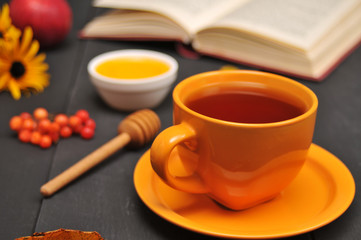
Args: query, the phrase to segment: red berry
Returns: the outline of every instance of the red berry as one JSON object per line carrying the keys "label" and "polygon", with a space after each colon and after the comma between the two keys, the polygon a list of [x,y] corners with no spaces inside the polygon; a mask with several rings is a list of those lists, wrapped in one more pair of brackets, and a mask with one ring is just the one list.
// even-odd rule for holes
{"label": "red berry", "polygon": [[54,122],[56,122],[62,127],[68,125],[69,119],[67,115],[60,113],[62,114],[57,114],[54,119]]}
{"label": "red berry", "polygon": [[32,118],[31,114],[27,112],[22,112],[20,115],[21,118],[24,119],[28,119]]}
{"label": "red berry", "polygon": [[72,134],[72,129],[68,126],[63,126],[62,128],[61,126],[60,132],[60,136],[64,138],[67,138],[71,136]]}
{"label": "red berry", "polygon": [[74,133],[80,134],[82,130],[82,129],[85,127],[81,124],[77,126],[72,129]]}
{"label": "red berry", "polygon": [[52,142],[57,143],[59,139],[59,132],[50,132],[48,135],[51,137],[52,141]]}
{"label": "red berry", "polygon": [[24,119],[22,125],[22,129],[30,130],[31,131],[35,129],[36,128],[36,124],[34,120],[30,118],[28,119]]}
{"label": "red berry", "polygon": [[42,136],[40,132],[38,131],[33,131],[31,134],[30,142],[33,144],[38,145],[40,143]]}
{"label": "red berry", "polygon": [[91,139],[94,135],[94,129],[88,127],[84,127],[81,131],[80,134],[83,139]]}
{"label": "red berry", "polygon": [[52,142],[52,140],[50,136],[48,135],[44,135],[41,137],[40,144],[39,142],[40,147],[45,148],[49,148],[51,146]]}
{"label": "red berry", "polygon": [[44,108],[36,108],[33,113],[34,118],[38,120],[39,120],[43,119],[48,118],[48,111]]}
{"label": "red berry", "polygon": [[41,119],[39,122],[38,127],[40,131],[40,132],[45,133],[49,132],[51,123],[52,122],[48,119]]}
{"label": "red berry", "polygon": [[83,123],[87,120],[89,119],[89,115],[88,111],[87,111],[83,109],[79,110],[78,110],[75,115],[79,117]]}
{"label": "red berry", "polygon": [[84,126],[89,127],[93,129],[97,128],[96,127],[96,124],[94,120],[90,118],[87,120],[86,119]]}
{"label": "red berry", "polygon": [[19,131],[22,127],[23,119],[19,116],[14,116],[10,119],[9,123],[10,129],[14,131]]}
{"label": "red berry", "polygon": [[25,143],[29,142],[31,138],[31,131],[27,130],[28,129],[24,129],[20,131],[18,136],[19,140]]}
{"label": "red berry", "polygon": [[75,130],[73,129],[77,128],[82,125],[82,121],[81,118],[77,117],[79,116],[73,115],[71,116],[70,116],[69,120],[69,124],[72,129]]}
{"label": "red berry", "polygon": [[49,132],[55,133],[59,133],[60,129],[60,125],[56,122],[51,122],[50,126],[49,127]]}

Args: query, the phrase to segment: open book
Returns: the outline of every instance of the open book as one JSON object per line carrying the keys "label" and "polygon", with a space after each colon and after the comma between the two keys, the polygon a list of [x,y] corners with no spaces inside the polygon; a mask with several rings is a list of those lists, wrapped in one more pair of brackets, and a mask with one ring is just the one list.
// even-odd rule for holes
{"label": "open book", "polygon": [[95,0],[93,6],[113,9],[89,22],[80,32],[80,37],[85,38],[162,40],[174,40],[189,44],[198,52],[208,55],[273,71],[279,72],[313,80],[323,80],[361,41],[361,0],[220,0]]}

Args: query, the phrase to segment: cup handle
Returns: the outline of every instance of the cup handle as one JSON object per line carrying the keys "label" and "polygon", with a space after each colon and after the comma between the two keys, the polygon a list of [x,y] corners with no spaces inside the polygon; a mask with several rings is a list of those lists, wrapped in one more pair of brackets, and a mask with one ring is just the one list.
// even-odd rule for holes
{"label": "cup handle", "polygon": [[170,172],[168,166],[169,162],[169,158],[172,151],[177,145],[185,141],[193,139],[197,136],[194,130],[184,123],[179,124],[171,126],[160,133],[156,138],[153,143],[151,147],[150,154],[151,163],[154,170],[161,179],[167,184],[173,188],[186,192],[195,193],[207,193],[208,191],[205,185],[199,176],[195,173],[189,176],[182,177],[178,176],[173,176]]}

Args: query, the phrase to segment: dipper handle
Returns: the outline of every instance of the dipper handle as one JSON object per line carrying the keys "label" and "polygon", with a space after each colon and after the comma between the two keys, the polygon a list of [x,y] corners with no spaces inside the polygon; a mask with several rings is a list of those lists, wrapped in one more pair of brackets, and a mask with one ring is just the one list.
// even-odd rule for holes
{"label": "dipper handle", "polygon": [[103,161],[108,157],[132,141],[134,147],[143,145],[151,140],[159,130],[160,126],[160,121],[157,115],[152,110],[144,109],[146,110],[141,110],[134,113],[125,118],[119,125],[118,130],[120,134],[103,145],[63,172],[45,184],[40,189],[40,191],[43,196],[50,196],[89,170]]}
{"label": "dipper handle", "polygon": [[119,149],[123,147],[129,143],[131,139],[128,133],[122,133],[100,147],[91,153],[69,168],[45,184],[41,187],[40,191],[43,196],[50,196],[89,170],[103,161],[108,157],[114,153]]}

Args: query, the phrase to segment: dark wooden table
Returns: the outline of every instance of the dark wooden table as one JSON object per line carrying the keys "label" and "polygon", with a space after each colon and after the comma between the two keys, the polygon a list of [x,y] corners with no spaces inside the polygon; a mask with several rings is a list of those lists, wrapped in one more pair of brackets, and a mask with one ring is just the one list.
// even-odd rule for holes
{"label": "dark wooden table", "polygon": [[[115,136],[117,125],[127,114],[110,109],[99,97],[89,80],[86,67],[90,59],[103,52],[119,49],[149,49],[164,52],[176,58],[180,66],[177,81],[198,73],[217,69],[228,63],[223,61],[206,57],[194,60],[181,57],[175,50],[174,43],[122,42],[78,39],[77,34],[84,24],[97,14],[97,10],[91,7],[90,1],[82,0],[69,1],[74,16],[72,30],[64,43],[56,48],[44,51],[47,55],[46,62],[50,65],[51,84],[43,93],[29,97],[23,97],[18,101],[13,100],[9,93],[5,92],[0,93],[0,189],[0,238],[8,240],[38,232],[47,231],[62,228],[97,231],[107,240],[131,239],[212,239],[212,237],[191,232],[166,221],[148,209],[138,196],[133,185],[133,171],[138,160],[150,145],[138,150],[121,150],[101,164],[50,198],[43,198],[39,192],[40,186],[108,140]],[[319,111],[314,138],[314,142],[331,152],[344,162],[352,173],[356,183],[356,196],[348,210],[340,217],[331,223],[315,231],[292,237],[291,239],[310,240],[361,239],[361,203],[360,199],[361,163],[361,48],[358,48],[330,75],[321,83],[297,80],[309,87],[316,93],[319,99]],[[62,140],[56,145],[44,150],[30,144],[21,143],[8,126],[9,118],[22,112],[31,112],[38,107],[44,107],[54,113],[60,112],[72,114],[79,109],[87,109],[97,124],[95,138],[87,141],[78,137]],[[154,110],[160,115],[163,129],[172,124],[172,101],[170,93],[166,100]],[[238,68],[248,69],[245,65]]]}

